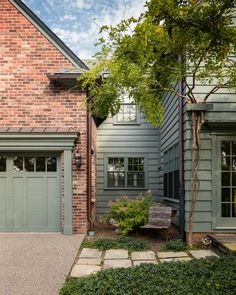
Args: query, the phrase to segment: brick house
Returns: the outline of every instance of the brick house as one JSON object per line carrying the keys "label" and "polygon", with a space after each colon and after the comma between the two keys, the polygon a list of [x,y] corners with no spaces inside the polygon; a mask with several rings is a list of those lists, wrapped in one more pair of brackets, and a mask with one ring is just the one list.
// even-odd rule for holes
{"label": "brick house", "polygon": [[86,93],[77,88],[70,89],[76,84],[76,77],[83,74],[88,68],[38,17],[19,0],[0,0],[0,92],[1,96],[0,121],[0,231],[25,232],[44,232],[57,231],[65,234],[84,233],[92,226],[92,210],[95,193],[95,158],[96,126],[85,105]]}

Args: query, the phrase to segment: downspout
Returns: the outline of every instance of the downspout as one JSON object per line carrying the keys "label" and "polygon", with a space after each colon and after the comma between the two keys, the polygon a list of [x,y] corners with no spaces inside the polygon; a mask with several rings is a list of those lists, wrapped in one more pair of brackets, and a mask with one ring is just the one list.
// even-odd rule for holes
{"label": "downspout", "polygon": [[91,116],[89,111],[89,107],[87,105],[87,208],[88,228],[88,233],[90,233],[90,231],[94,231],[94,223],[92,219],[91,199],[92,197],[92,158],[91,160],[92,154],[92,131]]}
{"label": "downspout", "polygon": [[[180,239],[185,242],[186,241],[185,224],[185,201],[184,182],[184,142],[183,129],[184,131],[183,122],[183,98],[179,97],[179,219],[180,235]],[[179,82],[180,95],[181,93],[183,96],[184,87],[182,78]]]}

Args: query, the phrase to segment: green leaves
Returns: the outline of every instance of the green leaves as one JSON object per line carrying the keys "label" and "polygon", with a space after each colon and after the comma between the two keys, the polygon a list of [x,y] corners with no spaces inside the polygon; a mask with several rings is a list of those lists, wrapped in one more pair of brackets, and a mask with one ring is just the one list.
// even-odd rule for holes
{"label": "green leaves", "polygon": [[126,235],[130,232],[134,230],[147,223],[148,217],[148,212],[149,208],[153,202],[152,201],[152,197],[150,192],[147,192],[145,196],[140,196],[134,200],[127,197],[126,196],[119,200],[110,203],[111,210],[104,219],[108,220],[111,218],[115,220],[122,232],[122,234]]}
{"label": "green leaves", "polygon": [[[195,102],[194,91],[194,86],[197,80],[201,83],[212,83],[212,76],[219,87],[228,86],[235,89],[235,61],[234,57],[236,52],[236,29],[233,25],[231,15],[236,4],[236,0],[215,0],[203,1],[150,0],[147,4],[147,11],[137,19],[132,18],[122,21],[116,26],[104,26],[101,30],[102,36],[99,41],[102,50],[96,54],[97,62],[96,67],[83,77],[83,87],[89,89],[90,96],[94,98],[88,102],[93,115],[104,117],[115,114],[119,110],[120,104],[119,99],[123,92],[128,90],[140,109],[145,113],[147,120],[155,126],[162,124],[164,110],[161,103],[163,95],[167,92],[179,94],[176,84],[179,79],[185,80],[185,84],[192,89],[191,95],[180,93],[191,102]],[[109,76],[101,82],[101,74],[109,72]],[[191,76],[190,80],[186,79],[187,75]]]}
{"label": "green leaves", "polygon": [[151,264],[143,264],[139,266],[130,268],[109,269],[88,277],[84,277],[77,279],[68,279],[60,291],[60,295],[70,295],[74,294],[79,295],[132,295],[136,294],[143,295],[167,295],[171,294],[182,295],[216,294],[219,295],[235,293],[236,277],[235,273],[236,265],[236,257],[224,257],[218,258],[213,257],[206,259],[196,259],[186,262],[175,262],[161,263],[157,265]]}

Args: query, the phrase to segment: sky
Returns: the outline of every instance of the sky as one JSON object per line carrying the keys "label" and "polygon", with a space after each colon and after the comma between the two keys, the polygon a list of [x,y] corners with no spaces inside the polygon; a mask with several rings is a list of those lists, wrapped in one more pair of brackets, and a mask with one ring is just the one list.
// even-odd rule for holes
{"label": "sky", "polygon": [[81,59],[86,59],[91,58],[98,49],[94,44],[98,41],[99,36],[98,35],[99,30],[102,25],[114,25],[120,22],[121,19],[125,19],[132,16],[137,18],[144,9],[145,0],[22,0],[47,26]]}

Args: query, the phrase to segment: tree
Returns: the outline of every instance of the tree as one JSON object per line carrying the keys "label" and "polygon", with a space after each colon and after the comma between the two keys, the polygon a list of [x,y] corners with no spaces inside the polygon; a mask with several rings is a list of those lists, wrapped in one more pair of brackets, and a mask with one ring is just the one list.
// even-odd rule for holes
{"label": "tree", "polygon": [[[146,12],[137,19],[132,18],[122,21],[116,26],[105,26],[101,28],[101,34],[106,33],[106,37],[101,37],[98,42],[102,49],[96,54],[97,62],[96,66],[83,77],[83,86],[88,89],[90,98],[88,103],[93,114],[100,117],[105,117],[110,114],[114,115],[120,109],[120,95],[128,92],[141,111],[145,113],[147,120],[155,126],[160,126],[163,120],[163,107],[161,101],[163,96],[168,92],[172,92],[189,104],[205,103],[209,97],[223,87],[236,88],[235,56],[236,52],[236,30],[233,26],[232,15],[236,0],[216,0],[202,1],[192,0],[186,1],[182,0],[151,0],[146,3]],[[192,234],[193,216],[199,185],[197,172],[200,156],[200,134],[204,121],[204,111],[192,111],[192,161],[191,184],[191,207],[188,220],[189,228],[188,243],[192,246]],[[196,82],[209,85],[214,85],[201,101],[194,93]],[[175,85],[181,78],[185,86],[185,92],[181,92]],[[110,72],[101,84],[99,74]]]}

